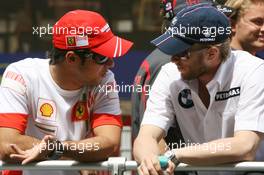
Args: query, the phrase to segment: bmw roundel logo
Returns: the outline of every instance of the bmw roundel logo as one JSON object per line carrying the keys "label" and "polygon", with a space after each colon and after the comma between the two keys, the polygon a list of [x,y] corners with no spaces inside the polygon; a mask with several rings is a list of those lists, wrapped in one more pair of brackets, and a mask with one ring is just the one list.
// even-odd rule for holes
{"label": "bmw roundel logo", "polygon": [[184,108],[190,108],[194,106],[193,101],[191,96],[191,92],[190,89],[184,89],[179,93],[178,100],[179,104]]}

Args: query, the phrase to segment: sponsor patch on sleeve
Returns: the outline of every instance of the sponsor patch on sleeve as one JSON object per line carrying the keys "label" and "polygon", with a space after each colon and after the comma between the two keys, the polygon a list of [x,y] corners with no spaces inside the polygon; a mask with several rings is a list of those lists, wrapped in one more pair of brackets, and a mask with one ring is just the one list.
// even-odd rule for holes
{"label": "sponsor patch on sleeve", "polygon": [[232,97],[239,96],[240,94],[240,87],[234,87],[236,88],[232,88],[227,91],[221,91],[217,92],[215,97],[215,101],[219,101],[226,100]]}
{"label": "sponsor patch on sleeve", "polygon": [[3,87],[9,88],[21,94],[25,94],[26,90],[26,84],[24,79],[22,75],[15,72],[9,71],[8,71],[4,74],[1,85]]}

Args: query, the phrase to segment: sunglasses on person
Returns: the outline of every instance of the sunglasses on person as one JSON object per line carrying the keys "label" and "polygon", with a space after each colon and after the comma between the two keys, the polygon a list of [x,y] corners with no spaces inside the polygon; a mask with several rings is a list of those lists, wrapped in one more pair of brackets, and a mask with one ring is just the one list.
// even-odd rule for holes
{"label": "sunglasses on person", "polygon": [[94,63],[102,65],[107,63],[109,59],[108,57],[98,54],[94,52],[90,52],[85,50],[78,50],[74,51],[79,57],[84,58],[91,58],[96,62]]}
{"label": "sunglasses on person", "polygon": [[192,48],[191,48],[179,53],[172,56],[172,61],[178,59],[182,60],[186,60],[190,59],[191,53],[201,51],[205,49],[209,49],[211,47],[209,46],[202,46],[204,47]]}

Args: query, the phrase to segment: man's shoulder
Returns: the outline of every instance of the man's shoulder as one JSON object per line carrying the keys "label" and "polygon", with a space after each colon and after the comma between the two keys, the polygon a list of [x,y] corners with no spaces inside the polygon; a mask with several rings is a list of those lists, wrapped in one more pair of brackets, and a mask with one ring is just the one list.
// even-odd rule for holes
{"label": "man's shoulder", "polygon": [[145,65],[143,64],[148,64],[149,69],[152,70],[159,70],[160,67],[165,64],[171,61],[171,56],[166,54],[162,52],[158,49],[157,48],[149,54],[143,62],[141,66],[141,67]]}
{"label": "man's shoulder", "polygon": [[[159,50],[160,49],[156,49],[150,53],[144,60],[140,66],[140,67],[137,73],[136,77],[140,77],[144,79],[148,76],[149,76],[149,81],[150,81],[154,80],[156,76],[160,70],[163,65],[170,62],[170,58],[172,58],[168,55],[167,55]],[[143,82],[141,83],[144,83],[144,80],[142,80]]]}
{"label": "man's shoulder", "polygon": [[254,64],[260,64],[264,63],[264,60],[259,58],[260,57],[257,57],[253,55],[246,51],[238,50],[233,50],[235,51],[231,51],[231,55],[236,59],[236,61],[240,62],[244,63],[242,62],[250,63],[250,62]]}
{"label": "man's shoulder", "polygon": [[12,69],[14,69],[22,71],[26,71],[30,69],[31,71],[31,69],[40,70],[38,69],[46,64],[48,64],[48,60],[47,59],[33,58],[26,58],[24,59],[23,59],[19,61],[12,63],[7,67]]}
{"label": "man's shoulder", "polygon": [[48,60],[34,59],[30,58],[26,58],[17,62],[11,63],[6,69],[2,78],[1,85],[3,87],[9,88],[14,90],[21,94],[24,94],[29,87],[33,85],[34,85],[35,80],[39,80],[40,78],[40,74],[46,75],[46,73],[41,71],[43,70],[41,67],[48,63]]}
{"label": "man's shoulder", "polygon": [[261,59],[245,51],[240,51],[236,50],[238,51],[232,51],[231,53],[231,57],[233,57],[235,66],[235,69],[240,69],[245,71],[250,70],[255,70],[253,69],[259,67],[259,66],[264,64],[264,60]]}
{"label": "man's shoulder", "polygon": [[101,85],[102,85],[106,84],[110,82],[114,82],[115,81],[115,77],[114,73],[110,70],[109,69],[106,73],[106,74],[102,80],[100,84]]}

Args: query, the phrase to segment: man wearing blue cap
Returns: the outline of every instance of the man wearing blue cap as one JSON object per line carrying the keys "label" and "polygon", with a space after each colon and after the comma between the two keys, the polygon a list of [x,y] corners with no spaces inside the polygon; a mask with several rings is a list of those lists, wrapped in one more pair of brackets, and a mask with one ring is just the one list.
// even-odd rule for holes
{"label": "man wearing blue cap", "polygon": [[[161,138],[165,136],[169,127],[174,124],[176,115],[185,143],[184,147],[180,145],[164,154],[170,159],[168,168],[165,170],[171,175],[174,169],[180,162],[195,165],[212,165],[231,162],[254,160],[256,152],[264,131],[264,108],[263,104],[264,100],[264,80],[262,77],[264,73],[264,61],[243,51],[231,51],[229,36],[231,32],[229,21],[225,15],[209,5],[195,5],[182,9],[172,21],[170,28],[167,32],[151,42],[163,52],[172,56],[171,62],[163,66],[152,87],[144,116],[138,136],[135,141],[134,146],[134,154],[135,158],[140,164],[138,171],[140,175],[155,175],[163,173],[158,160],[158,143]],[[176,63],[177,69],[173,69]]]}
{"label": "man wearing blue cap", "polygon": [[[143,88],[148,89],[148,91],[139,92],[135,91],[131,93],[132,111],[131,110],[132,116],[132,138],[135,139],[138,134],[140,126],[141,120],[142,122],[144,112],[146,108],[146,102],[148,98],[149,88],[150,89],[162,66],[171,61],[171,56],[162,52],[157,48],[153,51],[152,51],[142,63],[135,77],[134,86],[145,87]],[[196,4],[203,3],[211,4],[214,1],[210,0],[198,0],[194,1],[184,0],[162,0],[161,5],[161,12],[164,18],[163,23],[162,29],[165,33],[165,29],[169,27],[169,24],[177,12],[184,8],[184,7]],[[176,121],[174,126],[169,129],[167,137],[165,139],[168,147],[171,147],[175,143],[179,142],[183,142],[183,137],[182,139],[181,133],[178,126]],[[164,140],[161,140],[160,144],[161,146],[161,150],[163,153],[166,149]],[[174,133],[177,132],[177,134],[170,134],[170,132]]]}

